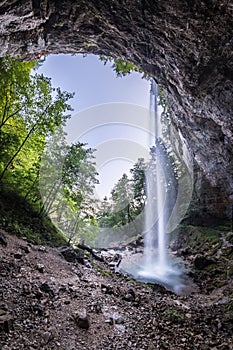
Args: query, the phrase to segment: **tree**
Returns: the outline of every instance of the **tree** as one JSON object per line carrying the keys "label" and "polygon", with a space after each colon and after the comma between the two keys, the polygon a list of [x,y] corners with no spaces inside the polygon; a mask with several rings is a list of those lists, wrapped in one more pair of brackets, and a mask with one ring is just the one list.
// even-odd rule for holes
{"label": "tree", "polygon": [[98,210],[98,214],[97,219],[99,227],[104,228],[104,227],[108,227],[110,226],[110,222],[109,218],[111,213],[111,205],[108,200],[107,196],[105,196],[99,206]]}
{"label": "tree", "polygon": [[66,102],[74,95],[67,92],[63,92],[59,89],[54,89],[51,85],[50,79],[38,74],[31,75],[29,70],[37,64],[21,62],[15,59],[6,57],[0,59],[1,78],[0,82],[2,99],[0,109],[1,114],[0,131],[1,152],[3,156],[1,159],[0,176],[0,183],[2,183],[8,172],[9,178],[5,183],[13,181],[13,177],[18,179],[20,171],[13,172],[12,170],[21,168],[21,176],[23,173],[23,167],[25,172],[25,164],[28,162],[24,159],[26,153],[26,160],[34,147],[38,162],[44,148],[46,137],[52,134],[58,126],[64,123],[69,116],[64,113],[71,110],[70,105]]}
{"label": "tree", "polygon": [[76,239],[84,239],[93,235],[95,230],[96,202],[94,199],[94,187],[98,182],[97,177],[98,173],[96,172],[93,151],[91,148],[86,148],[86,144],[78,142],[69,146],[65,143],[65,139],[59,133],[51,139],[48,145],[46,153],[42,163],[41,190],[43,194],[43,200],[44,204],[42,214],[49,214],[57,224],[67,235],[70,241]]}
{"label": "tree", "polygon": [[132,179],[133,195],[133,215],[134,217],[141,213],[144,207],[145,203],[146,196],[145,187],[145,174],[146,166],[145,162],[143,158],[139,158],[138,160],[130,171],[132,175]]}
{"label": "tree", "polygon": [[131,222],[141,213],[144,207],[146,198],[145,187],[145,174],[146,164],[143,158],[139,158],[132,169],[130,171],[132,178],[130,178],[125,174],[120,178],[113,188],[111,192],[111,197],[108,202],[108,200],[106,196],[99,207],[98,216],[98,223],[101,228],[108,227],[115,227],[129,224]]}

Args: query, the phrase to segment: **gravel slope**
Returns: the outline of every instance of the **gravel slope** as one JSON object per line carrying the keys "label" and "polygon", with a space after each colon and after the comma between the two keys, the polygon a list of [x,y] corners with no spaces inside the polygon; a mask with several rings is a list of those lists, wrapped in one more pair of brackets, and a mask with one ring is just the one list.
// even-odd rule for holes
{"label": "gravel slope", "polygon": [[110,271],[107,262],[90,261],[90,266],[68,262],[63,258],[58,249],[35,246],[24,240],[5,233],[7,245],[0,245],[0,350],[34,349],[85,350],[106,350],[125,349],[138,350],[167,349],[172,350],[187,349],[233,349],[233,339],[232,335],[233,321],[232,302],[231,297],[232,283],[214,291],[209,295],[198,292],[185,296],[178,296],[169,292],[158,286],[148,286],[135,282]]}

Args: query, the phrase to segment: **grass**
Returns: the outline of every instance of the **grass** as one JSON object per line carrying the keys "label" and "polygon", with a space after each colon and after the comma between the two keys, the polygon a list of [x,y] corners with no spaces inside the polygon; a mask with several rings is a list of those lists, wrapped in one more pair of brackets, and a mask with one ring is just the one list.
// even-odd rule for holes
{"label": "grass", "polygon": [[181,319],[181,315],[177,310],[173,309],[167,309],[164,314],[163,317],[164,315],[165,320],[175,323],[177,322]]}
{"label": "grass", "polygon": [[97,272],[98,271],[103,277],[112,277],[112,276],[111,272],[99,266],[97,263],[93,262],[92,261],[93,266]]}

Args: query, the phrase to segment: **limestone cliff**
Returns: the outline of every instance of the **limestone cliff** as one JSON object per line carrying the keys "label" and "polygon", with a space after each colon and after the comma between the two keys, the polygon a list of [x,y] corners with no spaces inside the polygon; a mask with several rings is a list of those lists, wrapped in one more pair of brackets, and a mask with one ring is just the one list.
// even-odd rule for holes
{"label": "limestone cliff", "polygon": [[[233,200],[233,107],[232,98],[233,76],[233,6],[230,0],[156,0],[119,0],[41,1],[35,0],[27,1],[6,0],[0,2],[0,54],[3,55],[8,51],[25,59],[38,57],[43,54],[56,53],[91,53],[108,55],[133,62],[156,79],[166,92],[172,112],[172,121],[175,127],[180,129],[190,148],[194,159],[205,178],[205,190],[211,194],[211,212],[231,216],[231,204]],[[203,182],[198,174],[197,188],[201,190]]]}

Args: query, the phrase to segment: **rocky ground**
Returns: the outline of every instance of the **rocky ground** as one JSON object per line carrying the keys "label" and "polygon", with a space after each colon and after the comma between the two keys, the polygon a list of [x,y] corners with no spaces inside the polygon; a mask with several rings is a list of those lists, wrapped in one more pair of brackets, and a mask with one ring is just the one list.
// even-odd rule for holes
{"label": "rocky ground", "polygon": [[[202,282],[199,290],[187,295],[177,295],[163,289],[162,287],[142,284],[113,271],[109,267],[118,257],[106,257],[103,262],[93,259],[90,254],[83,264],[83,257],[73,255],[69,249],[63,249],[51,248],[33,245],[25,239],[21,239],[1,231],[0,241],[0,350],[34,349],[85,350],[103,350],[126,349],[138,350],[167,349],[171,350],[188,349],[233,349],[233,314],[232,281],[230,277],[219,286],[205,289]],[[183,251],[183,255],[189,256],[191,260],[196,260],[188,251]]]}

